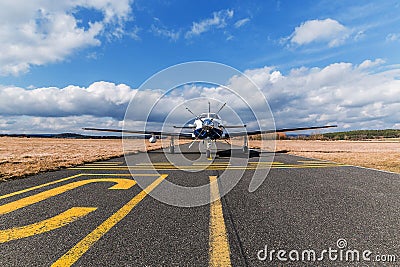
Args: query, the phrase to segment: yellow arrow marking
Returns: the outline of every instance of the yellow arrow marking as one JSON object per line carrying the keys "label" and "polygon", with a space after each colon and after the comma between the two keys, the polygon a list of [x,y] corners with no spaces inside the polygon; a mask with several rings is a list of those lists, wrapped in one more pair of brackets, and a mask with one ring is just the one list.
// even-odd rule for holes
{"label": "yellow arrow marking", "polygon": [[209,266],[213,267],[220,266],[231,266],[230,253],[230,249],[226,229],[225,223],[223,215],[222,204],[220,200],[219,190],[218,187],[217,176],[209,176],[210,180],[210,198],[212,202],[210,204],[210,211],[209,234]]}
{"label": "yellow arrow marking", "polygon": [[58,180],[43,184],[29,188],[11,193],[4,195],[0,196],[0,199],[8,198],[9,197],[27,192],[44,187],[50,185],[65,181],[82,176],[82,174],[78,174],[73,176],[72,176]]}
{"label": "yellow arrow marking", "polygon": [[37,223],[32,224],[25,226],[13,228],[12,229],[0,230],[0,243],[4,243],[13,240],[24,238],[35,235],[47,232],[64,226],[85,216],[98,208],[92,207],[73,207],[64,212],[53,217],[42,221]]}
{"label": "yellow arrow marking", "polygon": [[133,180],[129,179],[111,179],[105,178],[103,179],[91,179],[79,181],[68,184],[52,189],[42,192],[32,196],[26,197],[16,201],[0,206],[0,215],[2,215],[36,203],[65,192],[76,188],[90,183],[103,182],[112,182],[117,183],[108,189],[129,189],[137,183]]}
{"label": "yellow arrow marking", "polygon": [[70,266],[76,262],[87,250],[115,225],[120,221],[142,200],[146,197],[149,192],[150,192],[162,182],[168,175],[162,175],[146,188],[134,197],[126,204],[120,209],[101,224],[94,230],[79,242],[52,265],[52,267],[56,267],[57,266],[61,267]]}

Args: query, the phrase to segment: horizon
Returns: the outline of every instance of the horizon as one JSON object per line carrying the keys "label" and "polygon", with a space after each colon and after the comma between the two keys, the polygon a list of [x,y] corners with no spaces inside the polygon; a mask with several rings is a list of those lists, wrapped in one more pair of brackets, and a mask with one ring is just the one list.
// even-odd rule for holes
{"label": "horizon", "polygon": [[[278,129],[319,125],[338,125],[337,131],[361,129],[400,129],[400,107],[397,99],[400,94],[400,15],[400,2],[392,0],[351,3],[344,1],[329,2],[325,0],[303,2],[254,0],[246,2],[234,1],[226,3],[205,2],[197,3],[176,0],[167,2],[137,0],[89,2],[80,1],[59,1],[55,4],[44,2],[5,1],[0,3],[0,47],[4,52],[0,57],[0,133],[28,132],[33,133],[82,132],[81,127],[121,128],[124,123],[124,115],[131,99],[143,83],[154,74],[173,65],[191,61],[208,61],[226,64],[242,72],[256,83],[267,99]],[[167,98],[171,106],[176,106],[194,96],[227,99],[226,94],[220,90],[224,85],[190,84],[179,93]],[[138,111],[151,104],[159,88],[147,88],[148,94]],[[240,110],[240,106],[231,100],[231,110]],[[161,126],[158,119],[153,126]],[[227,121],[233,120],[233,116],[227,116]],[[244,84],[232,84],[237,87]]]}

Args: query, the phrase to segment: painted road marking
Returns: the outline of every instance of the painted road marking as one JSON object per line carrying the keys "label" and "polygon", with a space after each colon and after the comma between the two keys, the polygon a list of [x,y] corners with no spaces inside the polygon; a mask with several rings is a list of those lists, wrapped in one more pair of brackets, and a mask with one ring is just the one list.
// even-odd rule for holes
{"label": "painted road marking", "polygon": [[339,167],[351,166],[349,165],[335,163],[331,163],[327,162],[328,163],[315,164],[317,163],[305,164],[250,164],[247,166],[233,166],[211,165],[203,167],[204,166],[196,166],[190,165],[184,166],[164,165],[166,166],[160,165],[138,166],[139,165],[129,166],[107,167],[85,167],[87,166],[69,168],[75,170],[109,170],[114,171],[137,170],[139,171],[150,170],[201,170],[205,169],[210,170],[245,170],[268,169],[277,169],[300,168],[316,168]]}
{"label": "painted road marking", "polygon": [[0,206],[0,215],[2,215],[36,203],[65,192],[76,188],[90,183],[105,182],[110,182],[117,183],[108,189],[129,189],[137,183],[131,179],[121,179],[107,178],[101,179],[91,179],[78,181],[45,191],[32,196],[26,197],[4,205]]}
{"label": "painted road marking", "polygon": [[[43,184],[29,188],[14,192],[4,195],[0,196],[0,200],[3,199],[13,196],[28,192],[34,190],[41,188],[58,183],[76,178],[83,176],[126,176],[130,177],[133,175],[129,174],[117,174],[119,173],[113,174],[108,174],[110,173],[105,174],[99,173],[100,174],[92,173],[81,173],[76,175],[68,177],[58,180]],[[134,176],[158,176],[158,174],[134,174]]]}
{"label": "painted road marking", "polygon": [[286,163],[278,162],[272,162],[262,161],[260,162],[248,162],[248,164],[272,164],[276,165],[274,164],[281,165]]}
{"label": "painted road marking", "polygon": [[209,234],[209,266],[213,267],[220,266],[231,266],[230,254],[230,250],[226,228],[224,219],[223,215],[222,204],[220,198],[219,190],[218,185],[217,176],[209,176],[210,180],[210,200],[212,201],[210,204],[210,211]]}
{"label": "painted road marking", "polygon": [[122,162],[95,162],[91,163],[86,163],[86,165],[121,165],[124,163]]}
{"label": "painted road marking", "polygon": [[57,266],[61,267],[70,266],[73,264],[96,242],[114,226],[120,221],[142,200],[169,175],[162,175],[145,189],[138,194],[120,209],[79,242],[72,248],[54,263],[52,266],[56,267]]}
{"label": "painted road marking", "polygon": [[25,226],[18,227],[4,230],[0,230],[0,243],[4,243],[13,240],[24,238],[31,236],[41,234],[62,227],[83,217],[97,209],[96,207],[73,207],[64,212],[57,215],[51,218],[35,223]]}
{"label": "painted road marking", "polygon": [[121,161],[111,161],[107,162],[92,162],[89,164],[122,164],[125,162]]}
{"label": "painted road marking", "polygon": [[195,162],[191,165],[207,165],[207,166],[211,164],[212,165],[230,165],[230,162],[215,162],[211,163],[207,162]]}
{"label": "painted road marking", "polygon": [[84,174],[79,174],[72,176],[68,177],[58,180],[43,184],[29,188],[11,193],[4,195],[0,196],[0,199],[3,199],[20,194],[27,192],[44,187],[58,183],[72,179],[76,178],[83,175]]}

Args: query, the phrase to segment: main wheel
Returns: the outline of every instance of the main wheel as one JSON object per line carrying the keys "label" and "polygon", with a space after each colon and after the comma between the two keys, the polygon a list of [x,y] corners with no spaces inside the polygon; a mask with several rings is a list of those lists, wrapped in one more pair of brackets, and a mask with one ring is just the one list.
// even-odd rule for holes
{"label": "main wheel", "polygon": [[248,146],[244,146],[243,149],[243,153],[247,153],[246,154],[250,151],[249,150]]}

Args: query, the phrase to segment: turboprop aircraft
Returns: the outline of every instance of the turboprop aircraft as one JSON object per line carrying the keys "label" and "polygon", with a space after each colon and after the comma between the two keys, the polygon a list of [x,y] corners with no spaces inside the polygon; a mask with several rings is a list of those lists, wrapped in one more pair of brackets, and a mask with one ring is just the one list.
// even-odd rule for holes
{"label": "turboprop aircraft", "polygon": [[149,142],[154,143],[162,136],[171,136],[169,149],[172,154],[175,152],[174,147],[174,137],[194,139],[189,148],[198,140],[203,140],[206,144],[206,157],[210,159],[212,143],[218,140],[225,140],[230,138],[244,136],[243,149],[244,154],[248,152],[248,136],[272,133],[287,132],[337,127],[336,125],[331,125],[295,128],[286,128],[262,131],[258,130],[252,131],[228,132],[227,129],[238,128],[246,128],[246,125],[224,125],[218,113],[225,107],[226,103],[223,104],[216,113],[211,113],[210,102],[208,104],[208,112],[196,116],[190,109],[186,107],[186,110],[194,116],[194,123],[184,127],[173,126],[173,128],[180,129],[187,129],[191,132],[182,132],[178,133],[159,131],[135,130],[115,129],[87,128],[82,128],[85,130],[98,131],[113,132],[126,133],[150,135]]}

